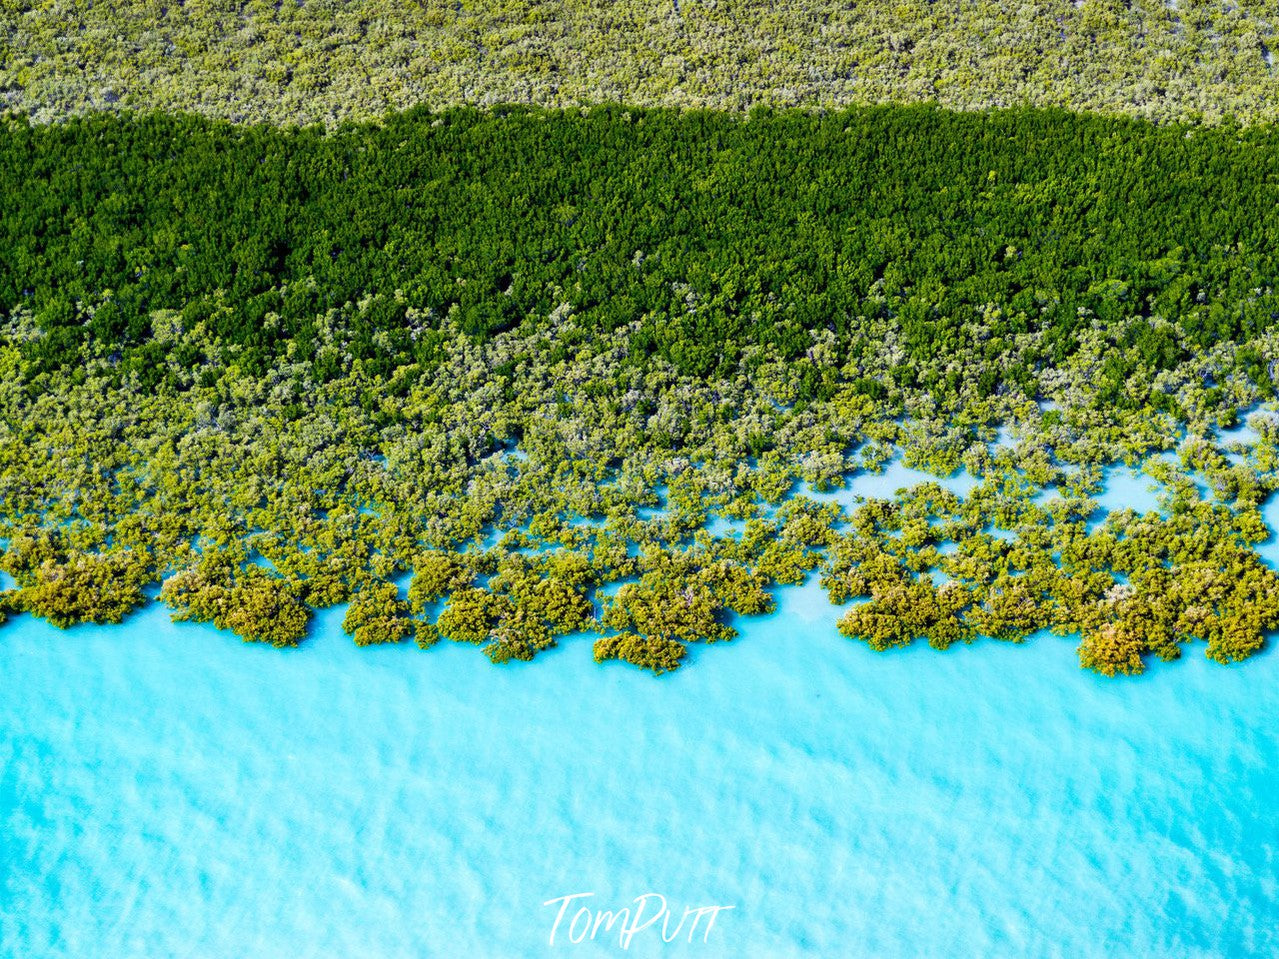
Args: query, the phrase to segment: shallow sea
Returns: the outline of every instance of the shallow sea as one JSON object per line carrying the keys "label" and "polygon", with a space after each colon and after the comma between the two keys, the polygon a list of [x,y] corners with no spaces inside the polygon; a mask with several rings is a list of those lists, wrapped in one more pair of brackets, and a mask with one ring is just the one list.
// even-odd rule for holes
{"label": "shallow sea", "polygon": [[[1043,634],[1018,647],[988,641],[939,653],[924,646],[880,655],[835,633],[836,611],[814,583],[782,592],[776,614],[740,623],[736,642],[694,649],[691,667],[659,680],[620,664],[594,665],[588,639],[570,640],[534,664],[494,667],[473,647],[356,649],[340,631],[341,610],[322,613],[307,644],[290,652],[252,646],[205,626],[171,624],[163,608],[149,608],[122,627],[56,629],[22,616],[0,627],[0,952],[2,957],[530,957],[553,955],[814,957],[1269,956],[1279,954],[1279,656],[1270,651],[1232,668],[1206,662],[1199,647],[1138,679],[1106,680],[1078,670],[1072,640]],[[645,892],[665,895],[676,925],[687,906],[731,905],[709,929],[663,944],[660,923],[637,932],[624,953],[615,927],[577,945],[568,941],[571,908],[550,947],[555,897],[591,891],[590,909],[621,908]],[[1106,505],[1130,505],[1148,493],[1144,479],[1113,475]]]}

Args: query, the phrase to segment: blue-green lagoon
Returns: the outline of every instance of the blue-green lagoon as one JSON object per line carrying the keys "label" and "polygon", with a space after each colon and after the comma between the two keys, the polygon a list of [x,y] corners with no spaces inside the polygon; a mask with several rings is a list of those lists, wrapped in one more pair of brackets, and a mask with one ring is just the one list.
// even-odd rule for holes
{"label": "blue-green lagoon", "polygon": [[[1205,661],[1200,646],[1136,679],[1105,679],[1077,667],[1073,639],[1040,634],[1021,647],[986,641],[940,653],[924,645],[878,654],[837,634],[838,612],[815,583],[783,591],[774,615],[739,622],[734,643],[695,648],[688,668],[658,679],[622,664],[595,665],[588,639],[570,639],[532,664],[496,667],[468,646],[356,648],[340,631],[341,608],[322,613],[301,649],[255,647],[204,625],[175,624],[154,604],[122,626],[58,630],[24,615],[0,627],[0,955],[30,957],[196,957],[851,956],[1273,956],[1279,949],[1279,658],[1269,651],[1231,668]],[[664,896],[672,918],[637,930],[624,951],[618,924],[588,925],[649,892]],[[690,931],[686,909],[730,905]],[[1129,504],[1147,482],[1133,473],[1116,497]],[[556,926],[555,899],[581,893]]]}

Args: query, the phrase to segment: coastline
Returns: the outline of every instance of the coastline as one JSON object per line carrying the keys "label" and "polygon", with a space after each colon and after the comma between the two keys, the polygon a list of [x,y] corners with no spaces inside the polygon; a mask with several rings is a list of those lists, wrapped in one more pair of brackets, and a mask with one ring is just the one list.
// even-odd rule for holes
{"label": "coastline", "polygon": [[[878,649],[925,640],[942,647],[984,634],[1015,642],[1044,626],[1081,635],[1080,663],[1105,674],[1135,673],[1199,640],[1222,663],[1253,655],[1279,621],[1279,581],[1253,548],[1270,535],[1259,513],[1279,482],[1279,425],[1268,413],[1255,418],[1252,452],[1226,438],[1246,410],[1273,403],[1279,344],[1269,213],[1279,204],[1279,140],[1271,127],[1168,125],[1051,110],[1009,109],[971,116],[922,106],[727,114],[614,107],[567,112],[515,106],[401,114],[332,132],[232,125],[193,116],[87,116],[49,127],[10,122],[0,137],[0,168],[14,198],[0,210],[15,251],[0,271],[0,419],[0,565],[19,582],[0,602],[60,624],[122,621],[156,587],[174,614],[280,647],[299,643],[315,610],[351,600],[345,626],[360,645],[448,639],[478,646],[496,663],[532,659],[583,627],[600,631],[594,654],[658,672],[679,668],[691,644],[732,639],[732,616],[767,612],[775,589],[818,574],[836,605],[853,600],[840,629]],[[983,477],[962,501],[937,484],[845,511],[806,495],[884,469],[895,458],[928,474]],[[1144,466],[1168,486],[1164,514],[1094,516],[1105,471],[1120,461]],[[730,523],[729,536],[706,535],[707,517]],[[599,586],[625,583],[600,603]]]}
{"label": "coastline", "polygon": [[[654,680],[617,664],[594,667],[585,638],[547,652],[547,661],[495,670],[462,648],[445,645],[426,658],[403,646],[358,650],[340,632],[341,609],[320,614],[312,638],[296,650],[253,649],[205,625],[173,624],[155,607],[121,627],[78,626],[66,635],[26,617],[5,625],[0,668],[25,695],[0,702],[5,759],[0,798],[11,844],[0,916],[0,944],[12,953],[75,957],[90,940],[101,954],[233,951],[250,959],[303,949],[301,954],[432,955],[462,941],[478,956],[561,954],[545,947],[555,912],[540,905],[554,896],[594,889],[602,905],[656,890],[680,902],[736,903],[708,941],[667,945],[637,936],[636,954],[817,957],[839,952],[902,958],[942,947],[951,953],[1010,952],[1032,959],[1060,953],[1268,955],[1279,908],[1269,876],[1277,745],[1266,720],[1275,711],[1274,652],[1226,669],[1192,655],[1149,676],[1116,684],[1074,668],[1066,639],[1037,635],[1020,650],[989,641],[941,654],[919,647],[878,654],[838,638],[827,599],[815,585],[781,591],[776,614],[748,622],[734,650],[693,649],[714,662]],[[600,940],[571,948],[585,956],[617,954],[617,943]]]}

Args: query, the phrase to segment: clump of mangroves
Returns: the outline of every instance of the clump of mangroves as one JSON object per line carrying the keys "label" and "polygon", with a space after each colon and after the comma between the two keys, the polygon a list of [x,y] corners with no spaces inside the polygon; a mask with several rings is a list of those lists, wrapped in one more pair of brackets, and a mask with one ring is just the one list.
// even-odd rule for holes
{"label": "clump of mangroves", "polygon": [[764,4],[751,0],[609,0],[466,0],[403,3],[385,0],[204,0],[61,3],[9,0],[0,10],[0,106],[48,120],[83,110],[176,109],[246,121],[323,122],[373,118],[414,105],[490,104],[513,101],[560,107],[605,102],[743,110],[755,105],[829,107],[858,103],[931,101],[960,110],[1017,104],[1051,105],[1168,119],[1194,115],[1272,120],[1279,116],[1279,72],[1273,58],[1279,21],[1273,3],[1196,0],[1029,0],[1015,4],[984,0],[896,0],[892,3],[853,3],[825,0]]}
{"label": "clump of mangroves", "polygon": [[[359,645],[473,643],[495,662],[528,661],[566,637],[594,636],[594,655],[662,673],[680,667],[691,644],[732,641],[738,619],[772,612],[776,588],[816,578],[843,613],[838,630],[879,650],[924,641],[939,649],[980,638],[1018,643],[1043,630],[1079,637],[1080,664],[1107,675],[1135,673],[1196,643],[1223,664],[1252,656],[1279,625],[1279,579],[1255,550],[1270,535],[1259,510],[1279,482],[1279,419],[1268,416],[1279,345],[1272,278],[1277,149],[1273,132],[1173,129],[1030,111],[991,118],[890,108],[822,117],[719,118],[661,113],[416,114],[355,135],[239,130],[205,120],[94,118],[44,130],[15,124],[0,139],[4,189],[0,348],[0,566],[17,585],[0,596],[0,612],[26,611],[57,625],[118,622],[148,602],[277,647],[302,642],[314,609],[347,603],[343,627]],[[1138,464],[1161,491],[1158,510],[1098,509],[1109,467]],[[657,179],[626,178],[627,166],[650,161],[625,146],[640,120],[650,126],[634,143],[718,137],[719,151],[672,148]],[[897,459],[934,477],[881,498],[830,495]],[[869,196],[836,177],[761,174],[778,157],[803,170],[863,162],[877,170]],[[388,156],[446,147],[467,152],[471,180],[415,160],[408,176]],[[1051,184],[1018,166],[1029,133],[1055,135]],[[549,141],[578,146],[542,172],[514,158]],[[1254,406],[1250,444],[1221,439]],[[1230,175],[1205,178],[1183,161],[1197,157]],[[363,278],[348,298],[334,264]],[[732,216],[731,237],[707,228],[718,212]],[[975,480],[961,496],[946,479],[962,470]],[[607,152],[585,150],[593,135],[617,138]],[[846,258],[851,248],[875,260],[865,272]],[[890,177],[892,150],[916,159]],[[1094,202],[1063,202],[1084,181]],[[844,207],[889,205],[876,220]],[[931,135],[948,151],[916,150]]]}

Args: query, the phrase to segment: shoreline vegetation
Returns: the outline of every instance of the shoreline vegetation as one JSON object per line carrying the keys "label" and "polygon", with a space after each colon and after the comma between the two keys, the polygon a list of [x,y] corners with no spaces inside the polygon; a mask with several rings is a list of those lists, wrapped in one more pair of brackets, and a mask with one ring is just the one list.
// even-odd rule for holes
{"label": "shoreline vegetation", "polygon": [[[1270,535],[1259,509],[1279,483],[1279,419],[1257,414],[1249,446],[1221,441],[1245,410],[1273,404],[1279,345],[1279,127],[1161,123],[1035,108],[960,114],[922,105],[741,113],[616,107],[558,110],[508,106],[408,112],[335,129],[236,125],[193,115],[95,114],[48,126],[10,119],[0,130],[0,564],[17,582],[0,603],[61,625],[119,621],[157,594],[178,618],[211,622],[251,640],[291,646],[304,636],[311,610],[350,601],[343,626],[358,644],[472,642],[496,662],[527,660],[568,634],[596,633],[594,654],[660,672],[678,667],[689,643],[732,640],[732,618],[770,612],[772,588],[816,576],[844,613],[840,631],[879,650],[923,640],[938,648],[983,637],[1016,642],[1044,628],[1080,638],[1080,665],[1108,675],[1135,673],[1196,643],[1220,663],[1248,658],[1279,625],[1279,579],[1253,548]],[[1115,511],[1093,523],[1106,465],[1138,462],[1162,486],[1162,512]],[[940,478],[844,508],[817,495],[896,459]],[[963,469],[980,481],[960,497],[939,480]]]}
{"label": "shoreline vegetation", "polygon": [[1158,121],[1235,118],[1245,123],[1279,121],[1279,65],[1274,62],[1279,14],[1263,0],[1224,4],[1200,0],[1033,0],[1013,6],[987,0],[904,0],[890,4],[755,2],[748,0],[442,0],[395,4],[384,0],[125,0],[109,3],[39,3],[10,0],[0,11],[0,108],[43,121],[99,110],[191,112],[235,121],[338,124],[414,107],[491,106],[511,101],[560,108],[605,103],[744,111],[756,106],[835,109],[858,104],[930,102],[955,110],[1031,106],[1134,115]]}

